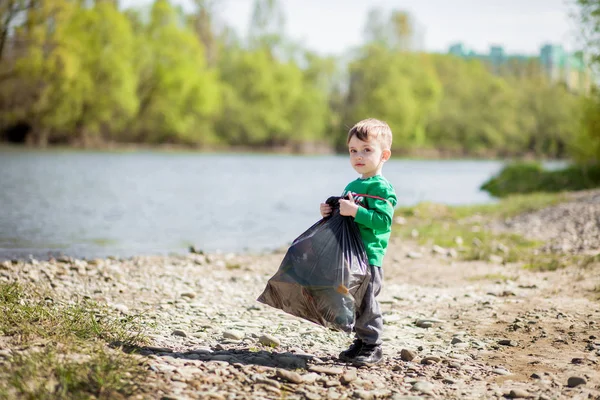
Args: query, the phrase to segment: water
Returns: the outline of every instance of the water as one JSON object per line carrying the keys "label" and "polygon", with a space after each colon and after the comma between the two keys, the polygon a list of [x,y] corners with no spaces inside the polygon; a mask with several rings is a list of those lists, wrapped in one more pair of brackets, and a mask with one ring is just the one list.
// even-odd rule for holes
{"label": "water", "polygon": [[[319,203],[331,195],[339,195],[348,181],[357,178],[345,156],[305,156],[173,153],[155,152],[116,153],[0,151],[0,259],[32,256],[43,259],[50,254],[65,254],[79,257],[128,256],[139,254],[185,253],[190,244],[207,251],[263,251],[285,246],[320,218]],[[501,168],[503,163],[494,161],[433,161],[391,160],[385,164],[384,174],[394,186],[401,205],[411,205],[425,200],[450,204],[486,203],[494,200],[478,187]]]}

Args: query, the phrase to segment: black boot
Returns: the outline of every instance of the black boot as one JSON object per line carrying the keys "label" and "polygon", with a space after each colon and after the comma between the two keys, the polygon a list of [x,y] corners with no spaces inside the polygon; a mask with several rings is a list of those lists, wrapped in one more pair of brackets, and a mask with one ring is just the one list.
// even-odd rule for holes
{"label": "black boot", "polygon": [[339,359],[343,361],[353,361],[353,360],[359,353],[364,344],[361,339],[357,338],[347,350],[343,351],[339,354]]}
{"label": "black boot", "polygon": [[380,345],[373,345],[363,344],[359,352],[353,360],[351,360],[354,365],[359,366],[363,366],[376,364],[382,361],[382,349]]}

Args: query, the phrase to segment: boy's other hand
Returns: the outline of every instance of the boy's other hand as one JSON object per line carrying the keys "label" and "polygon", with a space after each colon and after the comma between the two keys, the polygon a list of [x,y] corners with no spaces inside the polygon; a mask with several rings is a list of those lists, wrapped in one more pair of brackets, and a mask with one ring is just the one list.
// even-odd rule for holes
{"label": "boy's other hand", "polygon": [[355,217],[358,209],[358,206],[354,201],[352,194],[349,194],[349,198],[348,200],[342,199],[339,200],[340,210],[340,215],[344,216],[348,216]]}
{"label": "boy's other hand", "polygon": [[320,212],[323,218],[327,217],[331,214],[332,210],[331,206],[329,204],[325,203],[321,203],[320,206]]}

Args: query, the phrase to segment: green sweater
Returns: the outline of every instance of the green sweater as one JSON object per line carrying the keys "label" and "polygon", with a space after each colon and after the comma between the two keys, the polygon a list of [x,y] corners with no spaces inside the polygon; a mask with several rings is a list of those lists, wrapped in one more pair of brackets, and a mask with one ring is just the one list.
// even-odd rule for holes
{"label": "green sweater", "polygon": [[387,200],[387,201],[366,197],[359,197],[355,199],[359,205],[355,218],[357,224],[364,243],[369,264],[381,267],[383,262],[390,236],[394,209],[397,203],[397,198],[394,190],[391,184],[381,175],[376,176],[364,179],[359,178],[349,183],[341,196],[345,196],[350,192],[354,194],[362,194],[380,197]]}

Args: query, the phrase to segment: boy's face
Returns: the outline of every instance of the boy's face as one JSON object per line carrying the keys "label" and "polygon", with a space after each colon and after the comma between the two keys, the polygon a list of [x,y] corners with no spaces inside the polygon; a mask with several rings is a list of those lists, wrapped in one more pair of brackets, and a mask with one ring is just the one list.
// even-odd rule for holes
{"label": "boy's face", "polygon": [[363,141],[354,136],[352,136],[348,144],[350,156],[350,161],[353,168],[364,178],[372,177],[380,173],[384,162],[388,160],[391,154],[390,150],[386,149],[383,149],[379,141],[375,139],[370,139],[367,141]]}

